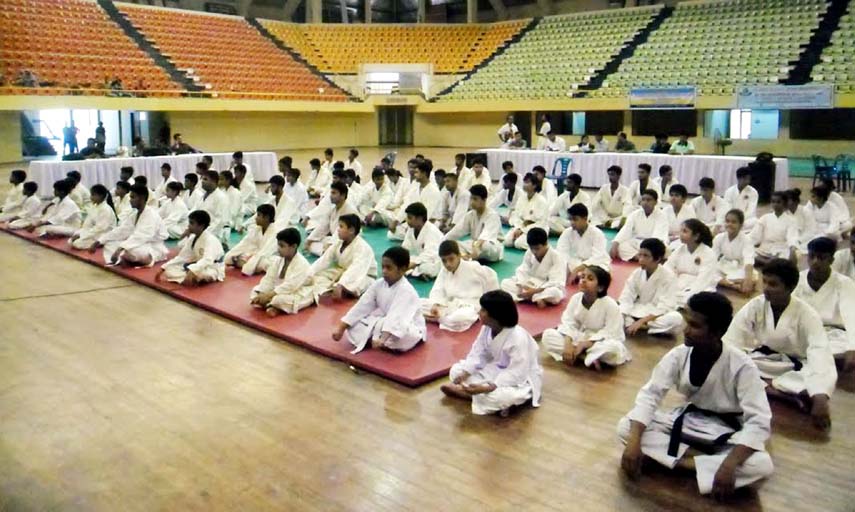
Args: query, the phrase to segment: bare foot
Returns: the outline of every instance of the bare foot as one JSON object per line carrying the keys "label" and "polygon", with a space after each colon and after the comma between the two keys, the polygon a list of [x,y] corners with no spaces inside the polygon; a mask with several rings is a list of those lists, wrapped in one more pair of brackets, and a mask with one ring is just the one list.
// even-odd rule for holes
{"label": "bare foot", "polygon": [[445,395],[453,398],[457,398],[467,400],[471,400],[471,396],[463,390],[463,387],[457,384],[446,384],[441,386],[441,390]]}
{"label": "bare foot", "polygon": [[598,372],[602,370],[601,364],[599,360],[594,360],[592,364],[592,367]]}
{"label": "bare foot", "polygon": [[544,309],[547,305],[544,300],[539,300],[535,302],[536,306],[540,309]]}
{"label": "bare foot", "polygon": [[266,312],[267,316],[273,318],[279,315],[279,310],[275,308],[271,307],[268,307],[265,312]]}

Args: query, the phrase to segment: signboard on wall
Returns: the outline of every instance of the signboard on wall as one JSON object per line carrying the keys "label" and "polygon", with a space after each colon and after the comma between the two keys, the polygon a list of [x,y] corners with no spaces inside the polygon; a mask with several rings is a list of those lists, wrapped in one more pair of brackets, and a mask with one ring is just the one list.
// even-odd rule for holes
{"label": "signboard on wall", "polygon": [[630,89],[629,97],[630,109],[690,109],[694,108],[696,96],[696,90],[694,86],[678,86],[680,87],[656,88],[634,88]]}
{"label": "signboard on wall", "polygon": [[794,86],[782,85],[760,86],[747,86],[739,88],[737,92],[737,105],[739,109],[774,110],[813,109],[830,109],[834,107],[834,85],[802,85]]}

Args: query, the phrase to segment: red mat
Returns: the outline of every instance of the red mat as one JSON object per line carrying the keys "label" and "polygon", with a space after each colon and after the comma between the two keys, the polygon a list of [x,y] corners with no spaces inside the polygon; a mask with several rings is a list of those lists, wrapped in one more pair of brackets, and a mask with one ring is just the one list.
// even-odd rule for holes
{"label": "red mat", "polygon": [[[72,250],[65,239],[44,239],[24,231],[11,231],[2,229],[8,233],[69,255],[83,261],[103,268],[264,333],[348,363],[357,368],[377,374],[403,384],[414,387],[447,375],[451,365],[466,356],[477,332],[479,324],[460,334],[441,330],[434,324],[428,325],[428,340],[405,354],[398,354],[377,350],[368,350],[356,355],[350,354],[350,345],[345,342],[334,342],[330,335],[332,329],[353,303],[352,301],[337,303],[328,298],[322,299],[320,307],[310,307],[295,315],[282,315],[271,319],[260,310],[249,305],[249,291],[259,282],[260,276],[248,277],[233,269],[228,269],[226,281],[193,288],[186,288],[174,283],[156,281],[154,277],[160,267],[142,268],[108,267],[104,265],[100,250],[94,253]],[[558,324],[567,300],[559,305],[541,310],[530,304],[520,304],[520,323],[535,336]],[[612,267],[612,284],[609,295],[617,297],[634,265],[617,262]],[[568,297],[577,291],[575,287],[568,287]]]}

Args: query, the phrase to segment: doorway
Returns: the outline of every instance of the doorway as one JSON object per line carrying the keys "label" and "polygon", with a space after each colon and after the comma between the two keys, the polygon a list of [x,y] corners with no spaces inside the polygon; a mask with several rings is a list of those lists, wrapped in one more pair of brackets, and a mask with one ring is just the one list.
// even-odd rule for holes
{"label": "doorway", "polygon": [[378,106],[379,142],[381,146],[411,146],[413,143],[413,127],[414,109],[410,106]]}

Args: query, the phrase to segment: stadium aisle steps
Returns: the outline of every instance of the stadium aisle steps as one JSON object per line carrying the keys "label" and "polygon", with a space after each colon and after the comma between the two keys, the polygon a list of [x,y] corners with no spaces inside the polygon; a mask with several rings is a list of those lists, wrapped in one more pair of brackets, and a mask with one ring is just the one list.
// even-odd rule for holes
{"label": "stadium aisle steps", "polygon": [[819,63],[823,52],[831,43],[832,34],[839,28],[841,17],[846,13],[849,0],[830,0],[828,8],[801,54],[786,79],[780,81],[784,84],[791,85],[802,85],[809,82],[814,66]]}

